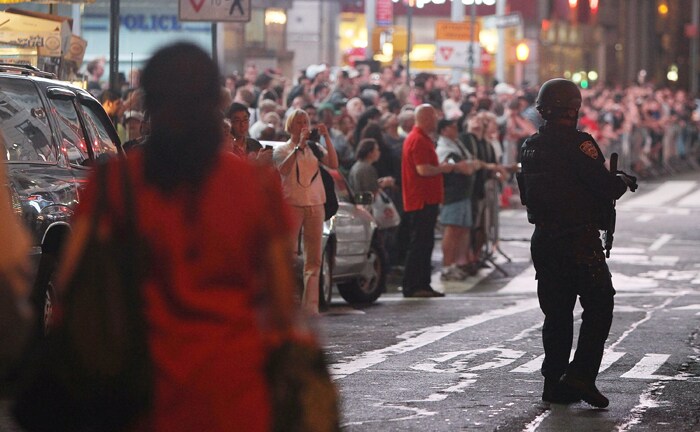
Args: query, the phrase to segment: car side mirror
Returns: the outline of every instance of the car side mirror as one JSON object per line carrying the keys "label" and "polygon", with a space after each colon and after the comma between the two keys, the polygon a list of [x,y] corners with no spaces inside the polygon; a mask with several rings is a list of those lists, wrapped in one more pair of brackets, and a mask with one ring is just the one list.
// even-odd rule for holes
{"label": "car side mirror", "polygon": [[374,202],[374,197],[372,192],[360,192],[362,193],[357,193],[355,196],[355,200],[356,204],[363,205],[370,205]]}

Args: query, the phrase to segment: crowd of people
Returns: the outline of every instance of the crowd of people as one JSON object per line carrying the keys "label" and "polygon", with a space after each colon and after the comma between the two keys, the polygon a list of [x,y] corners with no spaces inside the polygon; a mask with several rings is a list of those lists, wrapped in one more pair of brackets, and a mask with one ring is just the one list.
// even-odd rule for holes
{"label": "crowd of people", "polygon": [[[367,191],[377,194],[380,189],[390,196],[400,213],[404,213],[402,180],[403,144],[416,123],[416,107],[427,103],[436,110],[439,121],[432,137],[438,151],[439,162],[457,163],[456,171],[444,174],[445,199],[438,219],[443,230],[443,281],[461,280],[475,273],[483,263],[482,249],[487,225],[497,225],[497,221],[484,219],[486,205],[497,213],[498,191],[518,192],[513,177],[521,144],[543,124],[535,106],[537,87],[525,86],[518,88],[502,82],[491,87],[450,82],[448,75],[420,72],[408,83],[402,67],[385,67],[374,73],[365,64],[354,68],[331,68],[324,65],[311,65],[291,79],[272,69],[261,70],[251,63],[243,72],[226,75],[221,82],[224,146],[233,152],[263,165],[275,165],[270,149],[263,148],[258,141],[278,141],[297,142],[289,129],[289,118],[302,110],[308,119],[306,133],[318,127],[328,132],[318,137],[322,147],[333,150],[339,167],[357,192]],[[584,90],[578,128],[594,136],[607,160],[612,151],[620,154],[620,166],[642,178],[696,167],[700,151],[698,132],[700,119],[695,100],[687,92],[643,84]],[[148,133],[148,115],[143,110],[143,92],[138,88],[139,72],[133,70],[121,99],[93,84],[91,88],[101,99],[127,148],[138,145]],[[404,266],[410,233],[405,222],[401,227],[385,231],[383,242],[388,262],[400,269]],[[314,284],[316,269],[309,269]],[[300,141],[303,150],[307,135]]]}
{"label": "crowd of people", "polygon": [[[387,193],[403,216],[401,225],[382,234],[388,260],[403,271],[404,297],[444,297],[431,286],[431,258],[437,222],[443,228],[441,280],[450,282],[464,280],[485,264],[483,248],[499,204],[498,190],[517,186],[514,181],[524,141],[541,127],[543,121],[535,105],[536,89],[497,84],[492,88],[449,82],[445,76],[420,72],[408,83],[402,70],[388,67],[374,73],[367,67],[332,70],[324,65],[310,65],[290,82],[273,70],[259,70],[253,65],[221,80],[215,63],[198,46],[180,43],[160,50],[148,63],[142,77],[135,71],[121,93],[101,87],[99,63],[87,65],[93,79],[88,88],[99,98],[131,157],[106,164],[111,176],[106,198],[117,209],[123,193],[118,186],[127,178],[136,192],[137,230],[156,255],[142,290],[154,384],[152,410],[133,425],[133,430],[229,430],[234,429],[269,430],[272,413],[263,369],[269,330],[283,333],[295,325],[291,255],[303,243],[304,281],[299,303],[307,315],[317,316],[325,192],[319,173],[321,165],[344,172],[356,192]],[[583,130],[579,158],[591,157],[601,178],[609,176],[597,154],[621,153],[622,166],[643,177],[698,167],[698,107],[688,93],[646,85],[586,90],[564,126]],[[556,401],[583,399],[595,406],[606,407],[609,401],[594,387],[595,376],[579,376],[562,368],[570,351],[570,335],[568,345],[546,347],[548,358],[557,358],[542,370],[550,372],[542,399]],[[100,187],[93,177],[78,208],[59,279],[59,291],[65,287],[87,238]],[[10,270],[2,267],[2,306],[27,295],[21,256],[26,250],[21,228],[12,230],[16,247],[3,263],[19,263]],[[563,255],[546,241],[535,244],[534,265],[552,267]],[[538,160],[525,160],[532,208],[536,208]],[[560,282],[555,268],[550,279],[540,279],[543,311],[550,302],[558,312],[558,300],[546,298],[545,288]],[[561,229],[546,217],[538,219],[540,233]],[[121,209],[106,219],[115,233],[123,216]],[[547,139],[560,119],[555,116],[540,130]],[[601,351],[607,328],[596,333],[595,352]],[[608,271],[600,271],[591,275],[606,274],[603,287],[612,293]],[[608,198],[618,198],[626,186],[620,182]],[[577,391],[573,394],[559,392],[560,381]],[[591,244],[598,242],[598,227],[591,228]],[[14,359],[18,353],[2,351],[0,358]],[[232,416],[231,407],[253,415]],[[283,142],[273,148],[263,144],[269,140]],[[14,314],[27,314],[21,307]]]}

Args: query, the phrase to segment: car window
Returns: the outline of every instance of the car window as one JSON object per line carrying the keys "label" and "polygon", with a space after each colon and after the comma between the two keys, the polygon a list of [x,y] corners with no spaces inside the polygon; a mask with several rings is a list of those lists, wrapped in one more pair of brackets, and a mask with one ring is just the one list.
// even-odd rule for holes
{"label": "car window", "polygon": [[59,131],[62,143],[71,164],[81,165],[85,165],[89,159],[89,155],[84,132],[81,126],[77,112],[73,103],[73,99],[52,99],[48,101],[55,109],[59,122]]}
{"label": "car window", "polygon": [[92,106],[88,101],[81,101],[81,106],[85,115],[86,124],[91,136],[93,140],[93,151],[97,160],[105,156],[113,156],[118,154],[118,146],[109,133],[104,123],[110,120],[104,115],[100,115],[96,110],[97,108]]}
{"label": "car window", "polygon": [[3,153],[2,159],[10,161],[28,161],[55,162],[57,156],[51,144],[51,132],[46,116],[46,110],[34,84],[28,81],[8,78],[10,79],[0,79],[0,142]]}

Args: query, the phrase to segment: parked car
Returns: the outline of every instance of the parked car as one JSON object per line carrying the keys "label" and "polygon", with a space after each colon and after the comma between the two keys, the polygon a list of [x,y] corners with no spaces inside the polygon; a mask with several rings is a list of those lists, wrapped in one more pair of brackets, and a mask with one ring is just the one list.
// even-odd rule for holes
{"label": "parked car", "polygon": [[[377,224],[368,210],[373,200],[372,193],[355,193],[351,188],[342,174],[336,170],[329,170],[335,182],[335,188],[339,203],[339,210],[330,220],[325,222],[322,243],[323,250],[320,283],[320,306],[323,310],[331,304],[334,284],[343,299],[352,304],[371,303],[378,299],[385,288],[387,265],[384,252],[381,245]],[[271,141],[261,141],[261,144],[275,147],[283,143]]]}
{"label": "parked car", "polygon": [[338,213],[324,224],[323,248],[320,289],[320,307],[330,306],[332,295],[332,285],[336,284],[341,297],[350,304],[371,303],[378,299],[385,288],[387,265],[384,252],[381,245],[377,225],[367,209],[372,202],[372,193],[355,194],[341,173],[336,170],[329,170],[335,182],[339,206]]}
{"label": "parked car", "polygon": [[99,102],[86,91],[67,83],[55,80],[55,76],[29,66],[0,64],[0,143],[8,173],[8,185],[14,208],[20,213],[32,235],[33,289],[31,298],[42,324],[46,325],[50,319],[52,302],[55,297],[53,280],[62,245],[70,229],[70,221],[91,167],[98,161],[117,155],[122,151],[118,136],[111,122]]}

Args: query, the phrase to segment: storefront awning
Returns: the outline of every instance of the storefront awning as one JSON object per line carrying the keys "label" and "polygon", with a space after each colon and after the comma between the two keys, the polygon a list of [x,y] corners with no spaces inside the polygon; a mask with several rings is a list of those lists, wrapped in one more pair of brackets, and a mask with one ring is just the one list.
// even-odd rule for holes
{"label": "storefront awning", "polygon": [[0,0],[0,4],[30,3],[53,4],[75,4],[90,3],[94,3],[96,0]]}

